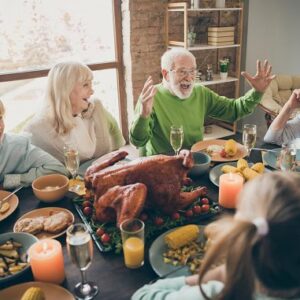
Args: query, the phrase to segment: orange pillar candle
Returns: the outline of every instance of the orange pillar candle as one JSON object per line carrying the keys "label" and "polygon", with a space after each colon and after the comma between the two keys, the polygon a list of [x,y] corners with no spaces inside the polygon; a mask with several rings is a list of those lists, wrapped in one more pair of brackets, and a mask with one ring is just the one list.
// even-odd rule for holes
{"label": "orange pillar candle", "polygon": [[237,197],[243,186],[244,181],[243,177],[237,174],[231,173],[227,173],[229,174],[222,174],[219,179],[219,204],[224,207],[227,208],[236,208]]}
{"label": "orange pillar candle", "polygon": [[62,249],[61,243],[56,240],[52,239],[45,239],[37,242],[30,247],[28,251],[29,260],[35,281],[39,281],[48,282],[59,284],[63,282],[65,277],[64,265]]}

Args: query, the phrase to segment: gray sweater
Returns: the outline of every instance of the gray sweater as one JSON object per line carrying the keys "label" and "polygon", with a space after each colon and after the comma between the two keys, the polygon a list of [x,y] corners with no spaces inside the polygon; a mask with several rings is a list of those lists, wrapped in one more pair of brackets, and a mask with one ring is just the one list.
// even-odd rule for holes
{"label": "gray sweater", "polygon": [[31,144],[29,138],[24,136],[12,134],[4,134],[3,140],[0,144],[0,183],[2,183],[4,188],[11,189],[16,187],[21,184],[27,186],[31,184],[33,180],[40,176],[53,173],[60,173],[68,176],[68,173],[64,166],[56,159],[49,154]]}

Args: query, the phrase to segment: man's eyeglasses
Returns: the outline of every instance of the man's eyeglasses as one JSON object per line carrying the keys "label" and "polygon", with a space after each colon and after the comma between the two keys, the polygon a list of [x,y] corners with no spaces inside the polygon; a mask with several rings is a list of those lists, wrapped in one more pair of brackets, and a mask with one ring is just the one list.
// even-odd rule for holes
{"label": "man's eyeglasses", "polygon": [[177,74],[180,78],[188,76],[195,76],[197,74],[197,70],[195,69],[172,69],[174,70],[169,70]]}

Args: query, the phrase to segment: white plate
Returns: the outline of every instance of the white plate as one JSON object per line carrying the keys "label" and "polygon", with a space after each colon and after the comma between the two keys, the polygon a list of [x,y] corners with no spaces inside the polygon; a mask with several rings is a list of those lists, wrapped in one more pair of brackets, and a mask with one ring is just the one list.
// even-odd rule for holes
{"label": "white plate", "polygon": [[[241,144],[237,142],[237,152],[234,156],[225,158],[220,155],[220,153],[213,153],[213,155],[211,155],[211,160],[217,162],[236,161],[241,158],[245,157],[247,154],[246,148]],[[191,151],[194,152],[204,151],[210,146],[215,145],[224,147],[225,144],[227,140],[218,139],[216,140],[210,140],[200,141],[196,143],[192,146]]]}
{"label": "white plate", "polygon": [[[177,229],[178,229],[178,227],[169,230],[161,235],[155,239],[151,246],[149,250],[149,260],[152,267],[156,274],[161,277],[164,276],[170,272],[179,268],[181,266],[173,266],[172,264],[168,264],[164,263],[163,258],[163,253],[165,253],[168,249],[168,248],[164,240],[165,235]],[[180,276],[191,275],[191,274],[187,266],[183,268],[182,268],[176,272],[172,273],[169,277],[176,277]],[[205,226],[203,226],[199,225],[200,231],[199,241],[204,241],[204,230]]]}
{"label": "white plate", "polygon": [[[62,211],[67,213],[71,216],[72,220],[71,223],[74,223],[75,218],[72,212],[64,208],[56,207],[45,207],[47,208],[42,208],[33,210],[25,214],[20,218],[18,219],[14,225],[13,231],[16,232],[16,227],[18,222],[23,219],[26,218],[32,218],[44,216],[45,217],[49,217],[51,212],[60,212]],[[55,233],[41,232],[34,235],[39,239],[54,238],[56,238],[62,235],[66,232],[67,228],[64,229],[64,230],[58,233]]]}
{"label": "white plate", "polygon": [[28,282],[16,285],[15,285],[0,291],[0,299],[19,300],[20,300],[22,296],[28,288],[33,287],[40,287],[43,291],[46,297],[46,300],[75,300],[74,296],[68,291],[62,287],[58,285],[48,283],[40,282]]}
{"label": "white plate", "polygon": [[[8,202],[10,206],[8,210],[4,213],[0,213],[0,221],[4,220],[5,219],[9,216],[15,211],[18,206],[19,202],[18,196],[14,194],[6,201]],[[3,199],[8,196],[8,195],[12,193],[7,191],[1,190],[0,191],[0,200]]]}
{"label": "white plate", "polygon": [[[230,165],[236,167],[237,163],[238,162],[227,162],[229,163],[225,163],[219,164],[212,168],[209,173],[209,178],[213,184],[215,184],[218,188],[219,186],[219,178],[223,173],[221,170],[221,168],[225,165]],[[268,169],[266,167],[264,172],[270,172],[272,171]],[[254,164],[252,163],[248,163],[249,167],[250,167]]]}

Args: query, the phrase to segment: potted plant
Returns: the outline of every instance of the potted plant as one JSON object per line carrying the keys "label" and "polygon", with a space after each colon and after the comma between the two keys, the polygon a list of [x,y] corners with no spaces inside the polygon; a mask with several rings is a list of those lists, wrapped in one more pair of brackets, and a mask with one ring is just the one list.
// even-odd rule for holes
{"label": "potted plant", "polygon": [[190,47],[194,45],[195,44],[196,36],[196,32],[194,32],[194,28],[192,25],[188,33],[188,46]]}
{"label": "potted plant", "polygon": [[229,62],[230,62],[228,58],[224,58],[220,60],[219,59],[220,75],[221,79],[223,80],[227,79],[229,67]]}

